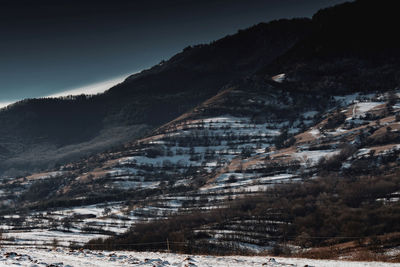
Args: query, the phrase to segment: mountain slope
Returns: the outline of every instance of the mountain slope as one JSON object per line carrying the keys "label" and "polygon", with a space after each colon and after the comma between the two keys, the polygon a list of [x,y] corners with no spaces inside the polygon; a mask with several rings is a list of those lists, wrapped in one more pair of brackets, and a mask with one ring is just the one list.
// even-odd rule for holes
{"label": "mountain slope", "polygon": [[[353,70],[364,74],[353,78],[353,85],[339,76],[348,74],[337,71],[336,77],[326,66],[332,64],[334,69],[342,64],[347,48],[333,43],[316,62],[299,47],[315,51],[312,45],[320,40],[309,41],[322,33],[314,26],[312,32],[276,61],[261,67],[255,74],[233,81],[214,93],[206,91],[210,96],[191,109],[140,138],[112,150],[65,165],[50,172],[36,174],[15,179],[3,179],[0,186],[5,242],[9,244],[49,244],[51,239],[63,233],[62,245],[75,247],[89,240],[85,247],[93,249],[107,249],[163,250],[168,240],[171,250],[190,253],[285,253],[300,256],[353,259],[399,261],[400,167],[400,92],[394,80],[382,87],[370,88],[364,87],[364,79],[381,81],[374,71],[378,65],[374,58],[387,59],[398,52],[388,44],[388,55],[382,54],[372,46],[366,49],[368,56],[354,56],[343,71]],[[357,11],[370,13],[373,7],[363,0],[319,12],[321,21],[325,17],[339,19],[346,13],[353,14]],[[149,73],[145,72],[134,77],[138,85]],[[281,76],[276,62],[287,62],[282,67],[286,72]],[[332,36],[340,38],[340,26],[332,30]],[[392,74],[400,69],[394,64],[387,70]],[[295,77],[296,65],[303,72]],[[120,91],[109,90],[109,94],[126,90],[123,84]],[[177,56],[170,62],[180,62],[181,58]],[[173,86],[167,99],[171,99],[174,91]],[[360,5],[368,10],[358,10]]]}
{"label": "mountain slope", "polygon": [[[56,172],[38,174],[19,179],[2,180],[3,215],[18,206],[17,217],[4,215],[2,223],[8,227],[6,236],[27,244],[34,242],[50,242],[46,236],[56,237],[58,231],[65,231],[62,244],[68,245],[79,236],[81,243],[92,237],[103,237],[128,230],[133,223],[137,229],[115,239],[130,243],[149,243],[168,238],[172,242],[180,242],[180,237],[191,242],[190,248],[204,252],[238,250],[263,251],[275,247],[285,238],[298,248],[310,244],[306,236],[297,239],[299,222],[293,220],[289,211],[301,216],[303,206],[291,205],[291,195],[309,203],[303,207],[320,204],[313,197],[321,199],[320,191],[314,188],[319,186],[329,194],[329,187],[323,179],[318,185],[316,177],[330,177],[330,183],[338,184],[336,193],[343,194],[347,203],[354,209],[362,210],[365,201],[373,205],[371,217],[377,207],[396,210],[399,187],[397,176],[399,169],[398,157],[400,141],[396,116],[400,112],[398,97],[392,93],[354,94],[330,98],[311,94],[283,92],[267,83],[249,81],[228,89],[179,119],[160,128],[152,135],[112,152],[100,154],[80,163],[65,165]],[[185,231],[169,227],[168,222],[151,221],[177,215],[184,217],[172,217],[172,223]],[[370,233],[382,234],[379,225],[358,234],[367,238]],[[354,190],[348,191],[340,181],[344,177],[344,181],[352,181]],[[369,187],[356,191],[363,185],[360,181],[373,185],[379,182],[379,188]],[[142,249],[161,249],[165,244],[141,246]],[[312,236],[309,228],[320,221],[316,220],[302,231]],[[345,230],[354,219],[339,223]],[[178,245],[170,245],[175,250],[188,251]],[[296,183],[293,187],[279,189],[281,185]],[[329,244],[329,240],[321,240],[312,244]],[[329,207],[321,204],[329,215]],[[370,223],[382,221],[378,218]],[[161,229],[172,229],[164,233]],[[210,209],[211,213],[201,213]],[[102,241],[94,240],[97,245]],[[329,195],[323,198],[329,200]]]}
{"label": "mountain slope", "polygon": [[154,128],[175,118],[215,94],[227,83],[250,74],[283,53],[311,31],[309,19],[296,19],[275,21],[267,24],[263,23],[207,45],[189,47],[169,60],[133,76],[103,94],[89,97],[82,96],[57,99],[40,99],[24,100],[0,111],[0,155],[1,159],[0,170],[4,171],[14,169],[8,175],[17,175],[19,170],[30,170],[55,166],[54,164],[76,159],[87,154],[100,151],[133,139]]}

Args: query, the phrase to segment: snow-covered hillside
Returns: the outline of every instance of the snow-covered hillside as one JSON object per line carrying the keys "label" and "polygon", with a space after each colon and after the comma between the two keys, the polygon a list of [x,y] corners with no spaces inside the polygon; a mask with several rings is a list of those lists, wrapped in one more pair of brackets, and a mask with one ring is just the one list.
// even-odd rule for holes
{"label": "snow-covered hillside", "polygon": [[[202,210],[212,210],[227,206],[231,200],[258,194],[279,184],[292,183],[314,178],[324,162],[341,154],[343,144],[353,144],[356,149],[342,162],[341,171],[353,171],[360,160],[369,159],[371,168],[397,153],[400,141],[387,142],[380,140],[389,133],[396,138],[400,125],[397,115],[400,111],[397,101],[389,105],[389,94],[356,94],[332,97],[323,108],[310,96],[293,97],[289,94],[264,91],[251,94],[247,91],[230,90],[205,103],[192,112],[162,127],[146,138],[130,144],[119,150],[103,154],[80,163],[66,165],[55,171],[12,179],[4,179],[0,187],[2,205],[12,210],[22,204],[27,207],[1,216],[4,244],[43,245],[75,246],[83,244],[93,238],[105,237],[126,232],[133,225],[178,214],[188,214]],[[280,238],[279,228],[282,224],[289,223],[276,214],[266,214],[261,217],[238,218],[222,225],[206,225],[193,231],[215,245],[230,246],[257,253],[271,250]],[[55,188],[43,198],[39,189],[43,187]],[[232,95],[241,103],[240,108],[227,102],[231,101]],[[394,201],[398,198],[396,194],[389,197]],[[304,102],[310,103],[305,109]]]}

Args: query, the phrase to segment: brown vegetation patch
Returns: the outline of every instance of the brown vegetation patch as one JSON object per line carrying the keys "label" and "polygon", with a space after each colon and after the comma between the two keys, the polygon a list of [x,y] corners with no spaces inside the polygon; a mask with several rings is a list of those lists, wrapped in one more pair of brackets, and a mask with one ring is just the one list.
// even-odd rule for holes
{"label": "brown vegetation patch", "polygon": [[31,180],[35,180],[39,179],[55,177],[59,175],[54,175],[54,172],[41,172],[43,173],[38,173],[27,176],[26,179]]}
{"label": "brown vegetation patch", "polygon": [[359,240],[336,244],[334,239],[331,244],[326,246],[311,248],[294,255],[292,256],[316,259],[345,259],[355,261],[371,261],[394,262],[400,262],[400,253],[392,255],[386,252],[392,248],[397,248],[400,237],[400,233],[396,232],[397,233],[392,233],[368,238],[364,238]]}
{"label": "brown vegetation patch", "polygon": [[311,129],[307,131],[299,134],[295,136],[296,140],[296,144],[297,146],[303,144],[309,143],[318,139],[310,132],[314,129]]}
{"label": "brown vegetation patch", "polygon": [[389,150],[396,148],[398,144],[386,144],[388,145],[374,146],[368,148],[372,151],[373,149],[375,152],[375,154],[377,154],[388,151]]}

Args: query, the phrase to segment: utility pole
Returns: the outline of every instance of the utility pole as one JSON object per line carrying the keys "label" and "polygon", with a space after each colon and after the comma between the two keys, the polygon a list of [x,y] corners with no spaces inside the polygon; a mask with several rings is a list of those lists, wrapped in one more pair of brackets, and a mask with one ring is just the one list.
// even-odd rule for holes
{"label": "utility pole", "polygon": [[170,250],[169,241],[167,237],[167,251],[169,254]]}

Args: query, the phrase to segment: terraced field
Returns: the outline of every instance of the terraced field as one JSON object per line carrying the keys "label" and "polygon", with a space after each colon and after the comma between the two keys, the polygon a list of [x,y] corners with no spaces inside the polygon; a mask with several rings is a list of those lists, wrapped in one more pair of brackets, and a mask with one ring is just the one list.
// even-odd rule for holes
{"label": "terraced field", "polygon": [[[0,187],[2,205],[10,211],[16,208],[17,212],[4,212],[1,218],[4,242],[8,245],[23,244],[71,246],[82,244],[92,238],[103,237],[125,232],[136,223],[165,218],[178,214],[188,214],[203,210],[213,210],[227,206],[234,199],[257,194],[282,183],[294,183],[317,176],[322,163],[340,154],[345,144],[352,144],[356,149],[342,161],[340,168],[342,172],[350,171],[360,162],[368,160],[370,169],[399,154],[400,142],[397,134],[400,127],[396,116],[400,111],[400,106],[396,103],[388,104],[389,94],[350,95],[333,97],[323,111],[318,105],[298,112],[295,106],[304,99],[286,96],[286,102],[280,102],[280,95],[268,91],[252,93],[234,89],[219,97],[205,103],[186,115],[160,128],[146,138],[127,145],[122,148],[87,159],[84,163],[65,165],[54,171],[15,179],[4,179]],[[260,217],[239,218],[223,225],[206,225],[194,231],[203,239],[218,245],[227,245],[256,252],[269,251],[282,236],[278,230],[280,225],[288,222],[275,212]],[[229,102],[232,95],[243,104],[239,110]],[[40,191],[44,184],[55,189],[50,193]],[[261,119],[257,116],[259,110],[271,110]],[[394,194],[382,201],[398,201],[398,196]],[[220,113],[222,108],[227,113],[216,116],[206,116],[210,113]],[[382,137],[391,138],[389,142],[381,141]],[[293,107],[288,110],[288,101]]]}

